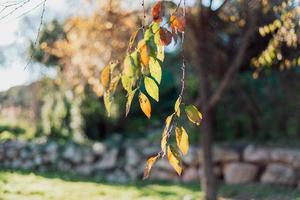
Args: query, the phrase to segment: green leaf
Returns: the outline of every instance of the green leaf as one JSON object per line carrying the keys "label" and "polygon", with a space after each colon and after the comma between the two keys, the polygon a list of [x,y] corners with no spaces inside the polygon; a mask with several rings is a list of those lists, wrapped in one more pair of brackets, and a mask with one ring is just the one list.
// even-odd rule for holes
{"label": "green leaf", "polygon": [[104,103],[107,113],[107,114],[110,118],[111,112],[112,100],[112,96],[110,92],[111,91],[107,91],[106,93],[105,91],[104,98]]}
{"label": "green leaf", "polygon": [[132,91],[128,91],[127,99],[126,106],[126,112],[125,116],[127,116],[129,113],[131,107],[132,101],[137,90],[138,89],[136,89]]}
{"label": "green leaf", "polygon": [[150,28],[146,29],[144,36],[144,38],[146,41],[150,39],[153,34]]}
{"label": "green leaf", "polygon": [[126,75],[123,75],[121,78],[121,80],[123,87],[127,92],[132,91],[133,81],[134,80],[130,77]]}
{"label": "green leaf", "polygon": [[193,123],[197,124],[195,125],[200,125],[200,123],[202,119],[202,115],[194,105],[189,105],[185,107],[185,111],[189,120]]}
{"label": "green leaf", "polygon": [[144,81],[145,87],[145,88],[147,92],[152,98],[158,102],[159,100],[159,89],[157,85],[154,80],[148,77],[145,77]]}
{"label": "green leaf", "polygon": [[159,61],[152,57],[150,57],[149,63],[150,73],[153,78],[159,83],[157,84],[160,84],[162,75],[162,71]]}
{"label": "green leaf", "polygon": [[160,45],[157,45],[157,51],[156,55],[157,59],[159,59],[162,63],[164,60],[164,56],[165,58],[164,51],[164,46]]}

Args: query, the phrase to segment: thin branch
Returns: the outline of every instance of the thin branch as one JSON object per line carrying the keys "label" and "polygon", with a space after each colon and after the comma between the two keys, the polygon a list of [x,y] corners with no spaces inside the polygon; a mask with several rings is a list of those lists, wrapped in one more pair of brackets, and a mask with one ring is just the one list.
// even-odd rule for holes
{"label": "thin branch", "polygon": [[[37,32],[37,34],[34,44],[35,48],[37,44],[40,37],[40,34],[42,26],[44,22],[44,17],[46,6],[46,4],[47,0],[44,0],[43,3],[43,7],[41,16],[40,21],[40,22]],[[24,69],[25,71],[27,68],[31,63],[33,58],[33,54],[31,54],[29,60],[26,65]]]}
{"label": "thin branch", "polygon": [[236,73],[240,67],[243,61],[246,54],[246,51],[250,43],[251,38],[255,32],[256,30],[256,25],[257,13],[252,13],[250,16],[250,22],[248,28],[245,33],[241,41],[241,45],[239,49],[237,50],[237,54],[235,58],[231,64],[229,65],[228,69],[220,83],[219,86],[211,97],[207,107],[209,111],[212,108],[220,101],[221,97],[226,90],[233,77]]}

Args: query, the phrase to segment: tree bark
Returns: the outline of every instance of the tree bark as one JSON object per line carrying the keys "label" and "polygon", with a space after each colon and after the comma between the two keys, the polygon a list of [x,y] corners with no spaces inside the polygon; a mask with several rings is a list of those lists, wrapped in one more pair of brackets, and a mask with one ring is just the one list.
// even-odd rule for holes
{"label": "tree bark", "polygon": [[213,159],[212,154],[213,156],[212,147],[213,138],[212,125],[212,115],[210,111],[208,111],[204,113],[204,118],[201,127],[202,138],[201,141],[203,151],[202,160],[203,158],[202,164],[203,162],[203,174],[202,181],[201,179],[203,189],[205,192],[205,199],[208,200],[216,200],[217,198],[217,194],[216,183],[214,174],[213,169]]}

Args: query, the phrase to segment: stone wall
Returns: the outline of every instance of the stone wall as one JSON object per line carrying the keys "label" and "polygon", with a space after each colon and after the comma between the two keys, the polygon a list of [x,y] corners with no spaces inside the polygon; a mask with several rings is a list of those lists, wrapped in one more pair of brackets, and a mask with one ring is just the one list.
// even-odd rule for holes
{"label": "stone wall", "polygon": [[[71,143],[62,145],[56,142],[33,142],[9,141],[0,143],[0,167],[3,168],[46,171],[51,170],[66,171],[87,176],[96,176],[104,178],[108,181],[115,182],[126,182],[141,179],[146,159],[159,151],[159,147],[152,145],[146,140],[128,140],[125,144],[121,143],[118,145],[110,145],[98,142],[87,145],[79,145]],[[246,145],[245,147],[236,149],[216,147],[214,149],[214,171],[219,180],[223,180],[229,184],[240,184],[256,182],[260,182],[266,184],[277,184],[291,186],[295,186],[300,185],[300,149],[275,148],[259,147],[252,145]],[[182,177],[178,177],[172,168],[165,159],[158,161],[151,172],[150,179],[157,180],[165,180],[189,182],[196,181],[203,175],[201,153],[201,148],[191,147],[188,155],[183,159],[184,171]]]}

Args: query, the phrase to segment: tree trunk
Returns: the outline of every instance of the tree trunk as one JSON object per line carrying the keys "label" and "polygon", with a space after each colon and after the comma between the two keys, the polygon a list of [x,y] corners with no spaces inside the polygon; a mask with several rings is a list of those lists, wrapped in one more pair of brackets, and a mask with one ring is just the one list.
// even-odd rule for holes
{"label": "tree trunk", "polygon": [[203,176],[201,182],[202,182],[202,186],[204,190],[205,194],[205,199],[208,200],[216,200],[217,196],[215,178],[213,170],[214,166],[213,165],[213,159],[212,154],[213,156],[212,147],[213,136],[212,125],[212,115],[211,111],[208,111],[204,113],[204,118],[201,127],[201,132],[202,136],[201,141],[203,151],[202,160],[203,158],[202,164],[203,162]]}

